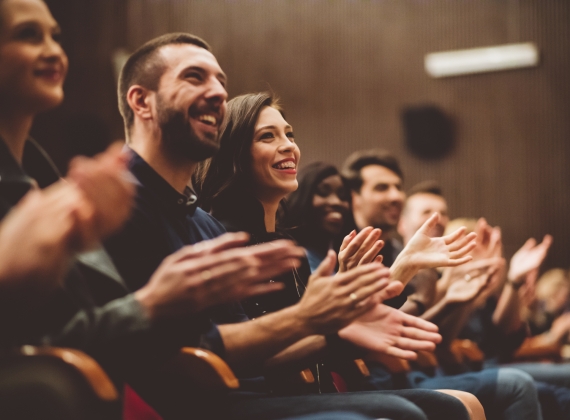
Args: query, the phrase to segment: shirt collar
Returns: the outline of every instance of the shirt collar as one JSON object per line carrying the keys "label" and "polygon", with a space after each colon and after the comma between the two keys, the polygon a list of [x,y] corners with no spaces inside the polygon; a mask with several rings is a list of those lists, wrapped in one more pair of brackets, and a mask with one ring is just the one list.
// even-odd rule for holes
{"label": "shirt collar", "polygon": [[197,207],[197,195],[190,186],[186,187],[184,193],[180,193],[174,188],[162,177],[139,155],[133,150],[128,148],[132,155],[129,166],[130,171],[133,173],[143,187],[151,191],[160,205],[180,213],[193,215]]}
{"label": "shirt collar", "polygon": [[0,196],[14,206],[34,185],[37,185],[31,177],[27,175],[23,168],[18,163],[5,143],[3,139],[0,138]]}

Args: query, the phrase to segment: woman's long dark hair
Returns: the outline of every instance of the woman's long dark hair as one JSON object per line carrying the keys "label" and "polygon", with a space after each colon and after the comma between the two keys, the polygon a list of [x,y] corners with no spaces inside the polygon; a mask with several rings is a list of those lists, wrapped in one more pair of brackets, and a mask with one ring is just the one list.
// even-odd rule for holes
{"label": "woman's long dark hair", "polygon": [[263,92],[259,93],[241,95],[228,102],[226,114],[221,128],[220,149],[214,157],[200,164],[194,179],[195,185],[199,192],[200,200],[200,206],[208,212],[229,197],[234,197],[242,193],[250,193],[252,184],[251,175],[251,146],[253,141],[254,129],[260,113],[264,108],[270,106],[282,112],[277,99],[272,93]]}

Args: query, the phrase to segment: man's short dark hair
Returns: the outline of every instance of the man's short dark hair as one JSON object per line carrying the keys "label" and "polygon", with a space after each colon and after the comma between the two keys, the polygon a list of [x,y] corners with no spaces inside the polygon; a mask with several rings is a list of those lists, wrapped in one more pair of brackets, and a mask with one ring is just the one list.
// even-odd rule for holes
{"label": "man's short dark hair", "polygon": [[438,196],[443,197],[442,189],[440,185],[437,181],[433,180],[427,180],[419,183],[413,186],[408,192],[407,196],[408,198],[416,194],[432,194]]}
{"label": "man's short dark hair", "polygon": [[126,132],[128,133],[134,121],[134,114],[127,101],[127,93],[130,87],[134,85],[140,85],[147,89],[155,91],[158,89],[160,79],[165,70],[165,66],[164,61],[160,58],[159,51],[162,47],[169,45],[182,44],[191,44],[205,49],[211,51],[210,46],[202,39],[194,35],[187,33],[169,33],[150,40],[135,51],[128,59],[123,67],[119,78],[118,89],[118,98],[119,110],[123,118]]}
{"label": "man's short dark hair", "polygon": [[342,169],[342,175],[347,181],[349,188],[354,191],[360,191],[363,183],[361,175],[361,169],[366,166],[372,165],[376,165],[384,167],[392,171],[402,180],[404,179],[402,171],[396,157],[386,150],[377,149],[358,151],[351,154],[344,163]]}

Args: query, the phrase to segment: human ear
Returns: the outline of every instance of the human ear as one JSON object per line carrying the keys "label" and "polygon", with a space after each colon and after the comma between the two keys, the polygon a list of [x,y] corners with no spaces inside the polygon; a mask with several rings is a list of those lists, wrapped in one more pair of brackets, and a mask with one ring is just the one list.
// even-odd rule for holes
{"label": "human ear", "polygon": [[135,116],[141,119],[146,120],[152,119],[152,98],[151,91],[139,85],[134,85],[129,88],[126,97],[127,101]]}

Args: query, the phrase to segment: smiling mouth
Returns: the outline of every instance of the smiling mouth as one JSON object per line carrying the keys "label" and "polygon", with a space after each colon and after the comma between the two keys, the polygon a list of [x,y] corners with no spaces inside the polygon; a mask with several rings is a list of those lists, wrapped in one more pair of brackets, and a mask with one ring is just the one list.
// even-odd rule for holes
{"label": "smiling mouth", "polygon": [[296,163],[292,161],[282,161],[272,165],[273,168],[278,169],[296,169]]}
{"label": "smiling mouth", "polygon": [[217,118],[212,115],[206,114],[202,114],[197,117],[198,120],[203,123],[207,125],[213,126],[217,126]]}

